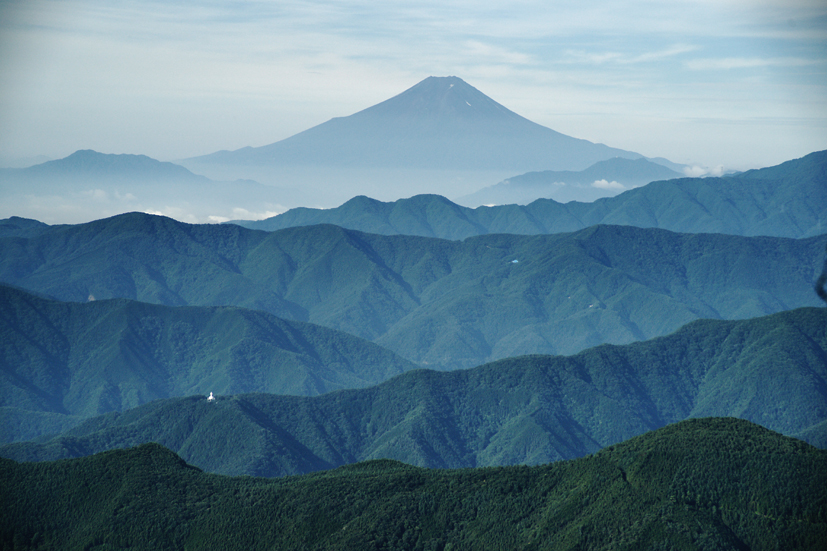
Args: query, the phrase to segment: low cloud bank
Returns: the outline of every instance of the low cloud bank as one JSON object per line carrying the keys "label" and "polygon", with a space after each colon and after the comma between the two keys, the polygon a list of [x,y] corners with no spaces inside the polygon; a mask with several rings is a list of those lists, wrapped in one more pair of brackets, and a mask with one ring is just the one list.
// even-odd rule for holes
{"label": "low cloud bank", "polygon": [[685,176],[694,178],[701,177],[718,177],[724,174],[725,170],[722,165],[712,168],[695,165],[696,166],[687,166],[682,169]]}
{"label": "low cloud bank", "polygon": [[608,181],[605,179],[600,179],[602,180],[597,180],[591,184],[592,187],[600,189],[609,190],[625,190],[626,188],[624,185],[616,181]]}

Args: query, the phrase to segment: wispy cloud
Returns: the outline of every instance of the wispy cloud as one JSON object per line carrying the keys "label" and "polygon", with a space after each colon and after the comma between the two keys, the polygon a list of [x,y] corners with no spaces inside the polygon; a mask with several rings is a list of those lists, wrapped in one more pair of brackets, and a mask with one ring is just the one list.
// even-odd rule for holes
{"label": "wispy cloud", "polygon": [[512,65],[525,65],[533,62],[532,56],[515,50],[501,47],[478,40],[470,40],[465,43],[465,48],[468,55],[472,56],[485,58],[487,62],[502,63]]}
{"label": "wispy cloud", "polygon": [[797,67],[824,64],[824,60],[789,57],[782,58],[740,57],[727,57],[725,58],[710,58],[694,59],[686,62],[686,67],[692,70],[720,70],[745,69],[765,67]]}
{"label": "wispy cloud", "polygon": [[683,44],[677,44],[665,48],[639,53],[624,53],[616,51],[600,52],[590,52],[579,50],[567,50],[566,53],[571,62],[581,63],[584,62],[595,64],[600,64],[613,63],[621,65],[626,65],[658,62],[682,54],[694,51],[699,49],[697,45]]}
{"label": "wispy cloud", "polygon": [[641,63],[658,61],[682,54],[698,50],[700,46],[688,44],[677,44],[667,48],[637,55],[627,60],[622,60],[623,63]]}

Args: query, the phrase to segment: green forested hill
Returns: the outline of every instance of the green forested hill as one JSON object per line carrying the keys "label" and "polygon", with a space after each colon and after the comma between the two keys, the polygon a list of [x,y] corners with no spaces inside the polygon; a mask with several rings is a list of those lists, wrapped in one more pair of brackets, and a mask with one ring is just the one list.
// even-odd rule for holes
{"label": "green forested hill", "polygon": [[56,432],[84,417],[131,408],[152,400],[191,394],[261,392],[283,394],[314,395],[342,388],[357,388],[375,384],[416,366],[374,344],[348,334],[307,323],[283,320],[266,313],[234,307],[169,307],[120,299],[71,304],[42,298],[0,284],[0,442],[29,439],[46,432]]}
{"label": "green forested hill", "polygon": [[747,422],[733,419],[697,419],[665,427],[582,459],[542,466],[430,471],[390,461],[371,461],[316,474],[282,479],[232,478],[206,474],[186,464],[156,443],[67,461],[20,464],[0,459],[0,548],[21,550],[51,548],[74,549],[348,549],[653,549],[728,550],[823,549],[827,536],[827,453]]}
{"label": "green forested hill", "polygon": [[580,457],[606,446],[689,417],[726,416],[744,418],[785,434],[818,435],[827,419],[827,308],[807,308],[744,321],[696,321],[667,337],[621,346],[604,345],[573,356],[530,356],[506,359],[469,370],[449,372],[414,370],[371,388],[335,392],[313,398],[252,394],[223,397],[211,404],[202,396],[161,400],[121,413],[94,418],[48,442],[12,444],[0,447],[0,456],[21,460],[42,460],[72,457],[152,441],[170,448],[191,463],[212,472],[269,476],[304,473],[374,458],[389,458],[427,467],[470,467],[545,462]]}
{"label": "green forested hill", "polygon": [[697,318],[746,318],[822,303],[812,289],[822,264],[827,235],[800,240],[706,234],[682,234],[624,226],[597,226],[569,234],[528,236],[486,235],[459,242],[429,238],[367,234],[332,226],[300,227],[269,233],[228,225],[188,225],[162,217],[134,213],[84,224],[49,228],[32,237],[0,237],[0,280],[71,302],[118,297],[169,305],[233,305],[267,311],[275,315],[319,324],[367,338],[419,364],[442,368],[470,367],[495,359],[530,353],[569,354],[604,342],[624,343],[666,334]]}
{"label": "green forested hill", "polygon": [[387,203],[363,197],[357,197],[334,209],[297,208],[263,221],[234,221],[245,227],[270,231],[290,227],[329,223],[356,230],[389,235],[400,234],[456,239],[491,233],[540,234],[576,231],[596,224],[616,224],[658,228],[687,233],[720,233],[751,236],[761,235],[800,238],[827,233],[827,151],[821,151],[771,167],[718,178],[683,178],[656,182],[589,203],[577,202],[559,203],[550,199],[540,199],[524,206],[513,204],[489,207],[465,208],[437,195],[422,195]]}

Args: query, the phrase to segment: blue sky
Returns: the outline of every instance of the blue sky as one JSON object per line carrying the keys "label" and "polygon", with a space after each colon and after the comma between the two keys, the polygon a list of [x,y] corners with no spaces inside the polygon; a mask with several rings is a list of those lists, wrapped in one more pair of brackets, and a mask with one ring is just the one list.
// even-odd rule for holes
{"label": "blue sky", "polygon": [[397,94],[428,76],[458,76],[515,112],[565,134],[687,164],[740,169],[771,165],[827,147],[827,4],[822,0],[736,0],[651,2],[419,1],[326,1],[230,2],[47,0],[0,0],[0,159],[42,156],[59,159],[78,149],[141,154],[167,160],[272,143],[336,116],[346,116]]}

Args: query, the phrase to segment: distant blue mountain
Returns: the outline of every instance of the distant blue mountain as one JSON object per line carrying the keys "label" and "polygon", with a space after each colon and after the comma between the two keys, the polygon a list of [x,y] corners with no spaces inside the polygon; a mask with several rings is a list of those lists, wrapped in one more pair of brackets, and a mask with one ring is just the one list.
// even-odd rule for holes
{"label": "distant blue mountain", "polygon": [[143,155],[105,154],[90,150],[80,150],[64,158],[21,169],[0,169],[0,216],[21,216],[51,223],[82,222],[131,211],[163,213],[187,222],[204,222],[225,220],[238,212],[252,212],[256,209],[273,212],[284,209],[277,207],[278,189],[249,180],[215,181],[172,163],[159,161]]}
{"label": "distant blue mountain", "polygon": [[68,179],[105,179],[119,181],[135,181],[145,183],[171,180],[207,183],[210,179],[195,174],[182,166],[167,162],[162,162],[143,155],[121,154],[105,154],[90,150],[79,150],[65,158],[44,163],[21,169],[6,169],[4,174],[7,178],[34,179],[50,179],[55,178]]}
{"label": "distant blue mountain", "polygon": [[641,158],[635,160],[619,157],[599,162],[582,171],[550,171],[531,172],[509,178],[493,186],[486,187],[474,193],[457,199],[457,203],[471,207],[485,205],[528,204],[540,198],[550,198],[560,202],[577,201],[593,201],[604,197],[616,195],[626,190],[642,186],[654,181],[676,179],[685,175],[660,164]]}

